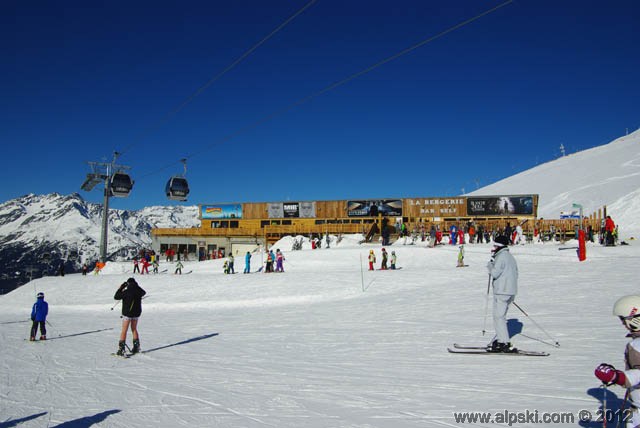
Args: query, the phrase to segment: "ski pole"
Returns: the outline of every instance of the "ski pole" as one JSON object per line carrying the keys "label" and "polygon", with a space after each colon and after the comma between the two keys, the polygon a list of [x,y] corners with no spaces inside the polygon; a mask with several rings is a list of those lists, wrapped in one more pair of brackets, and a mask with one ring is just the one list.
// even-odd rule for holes
{"label": "ski pole", "polygon": [[362,262],[362,256],[360,253],[360,259],[361,281],[362,289],[363,293],[365,291],[364,284],[364,276]]}
{"label": "ski pole", "polygon": [[491,273],[489,273],[488,280],[487,291],[485,300],[485,304],[484,317],[482,335],[484,336],[486,332],[486,323],[488,311],[488,306],[489,296],[491,281]]}
{"label": "ski pole", "polygon": [[514,301],[513,304],[516,307],[527,317],[532,321],[534,325],[547,335],[550,339],[554,341],[556,347],[560,347],[560,345],[558,341],[552,336],[543,328],[532,318]]}
{"label": "ski pole", "polygon": [[119,304],[121,300],[118,300],[111,308],[112,312],[113,311],[115,307]]}
{"label": "ski pole", "polygon": [[48,320],[45,320],[45,321],[50,327],[58,332],[58,336],[59,338],[62,334],[59,330],[52,325]]}
{"label": "ski pole", "polygon": [[608,392],[606,383],[602,383],[601,387],[603,390],[603,414],[603,428],[606,428],[607,424],[607,392]]}
{"label": "ski pole", "polygon": [[616,428],[619,428],[620,426],[621,421],[626,420],[625,414],[625,410],[627,402],[629,397],[630,391],[630,389],[627,389],[625,395],[624,399],[620,407],[620,411],[617,416]]}

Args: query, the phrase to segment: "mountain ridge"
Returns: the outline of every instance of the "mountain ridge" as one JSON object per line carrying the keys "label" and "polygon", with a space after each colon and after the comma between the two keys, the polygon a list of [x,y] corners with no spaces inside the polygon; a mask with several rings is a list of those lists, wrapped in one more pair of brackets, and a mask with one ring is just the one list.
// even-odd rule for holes
{"label": "mountain ridge", "polygon": [[[573,204],[582,205],[585,217],[606,205],[607,211],[621,227],[622,237],[640,234],[640,222],[636,213],[640,210],[640,129],[604,145],[567,155],[524,171],[472,192],[466,195],[515,194],[539,194],[538,217],[558,218],[561,211],[573,211]],[[36,277],[55,274],[62,263],[67,272],[78,271],[84,262],[95,262],[98,258],[102,218],[102,205],[85,201],[78,193],[67,195],[52,193],[47,195],[28,194],[0,204],[0,289],[9,290],[20,284],[27,282],[32,275]],[[173,206],[152,206],[137,210],[110,209],[107,253],[110,258],[128,259],[151,244],[151,228],[190,228],[199,226],[198,206]],[[79,255],[76,260],[70,260],[71,253]],[[49,260],[44,260],[43,254],[49,254]]]}
{"label": "mountain ridge", "polygon": [[[0,289],[6,290],[28,281],[30,277],[55,274],[63,263],[66,272],[78,271],[84,262],[91,263],[98,259],[102,222],[102,205],[87,202],[77,193],[66,195],[53,193],[46,195],[28,194],[0,204]],[[196,206],[153,206],[134,211],[115,209],[109,209],[108,244],[107,251],[108,257],[130,258],[142,248],[150,247],[151,241],[150,230],[155,227],[193,228],[199,225]],[[71,260],[70,254],[78,255],[77,260]]]}

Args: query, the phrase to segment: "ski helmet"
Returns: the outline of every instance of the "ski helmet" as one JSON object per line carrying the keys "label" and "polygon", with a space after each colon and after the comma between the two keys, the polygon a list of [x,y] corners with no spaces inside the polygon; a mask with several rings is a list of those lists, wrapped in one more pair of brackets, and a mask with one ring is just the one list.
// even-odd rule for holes
{"label": "ski helmet", "polygon": [[616,301],[614,305],[613,312],[614,315],[618,316],[629,331],[634,332],[640,331],[640,295],[628,295],[630,296],[625,296]]}
{"label": "ski helmet", "polygon": [[37,295],[37,297],[38,299],[43,298],[44,298],[44,294],[43,292],[39,292]]}

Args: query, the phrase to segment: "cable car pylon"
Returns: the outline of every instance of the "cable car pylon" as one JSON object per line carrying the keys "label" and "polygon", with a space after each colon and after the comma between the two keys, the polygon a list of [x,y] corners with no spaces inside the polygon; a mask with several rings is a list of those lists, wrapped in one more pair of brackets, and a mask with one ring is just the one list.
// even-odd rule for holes
{"label": "cable car pylon", "polygon": [[109,198],[113,196],[118,197],[127,197],[131,191],[134,183],[126,172],[131,167],[116,164],[116,160],[121,153],[115,152],[112,162],[108,163],[92,162],[87,162],[93,171],[87,174],[87,177],[81,186],[81,190],[90,191],[100,182],[104,182],[104,196],[102,226],[100,248],[100,261],[106,262],[107,254]]}

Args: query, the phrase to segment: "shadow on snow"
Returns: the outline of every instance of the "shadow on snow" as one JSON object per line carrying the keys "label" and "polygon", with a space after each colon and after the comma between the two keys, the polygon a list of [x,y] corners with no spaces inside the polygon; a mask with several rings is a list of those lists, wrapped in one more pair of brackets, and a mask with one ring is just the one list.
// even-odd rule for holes
{"label": "shadow on snow", "polygon": [[96,333],[104,331],[113,330],[113,328],[104,328],[106,329],[101,329],[90,331],[83,332],[71,334],[60,336],[48,338],[47,340],[53,340],[66,338],[78,336],[83,335]]}
{"label": "shadow on snow", "polygon": [[4,422],[0,422],[0,428],[6,428],[15,427],[21,424],[30,420],[35,419],[47,414],[47,412],[41,412],[43,413],[38,413],[33,415],[18,419],[10,420]]}
{"label": "shadow on snow", "polygon": [[204,335],[192,338],[179,342],[158,347],[142,351],[142,353],[148,353],[163,349],[164,349],[175,346],[182,345],[190,343],[197,341],[206,339],[219,335],[219,333],[212,333],[210,334]]}
{"label": "shadow on snow", "polygon": [[[580,421],[578,425],[587,428],[592,428],[605,426],[626,426],[626,422],[625,412],[620,411],[626,403],[626,400],[620,398],[608,388],[596,387],[598,388],[590,388],[587,392],[589,395],[599,400],[600,406],[596,414],[592,414],[593,417],[591,421]],[[603,424],[604,409],[607,412],[607,424]],[[616,419],[616,417],[620,419],[619,425]],[[605,409],[604,402],[606,397],[606,409]]]}
{"label": "shadow on snow", "polygon": [[12,321],[0,322],[0,325],[7,324],[23,323],[32,322],[29,320],[23,320],[19,321]]}
{"label": "shadow on snow", "polygon": [[122,410],[109,410],[93,415],[80,418],[65,422],[56,426],[51,428],[86,428],[90,427],[95,424],[99,423],[103,421],[109,416],[118,413]]}

